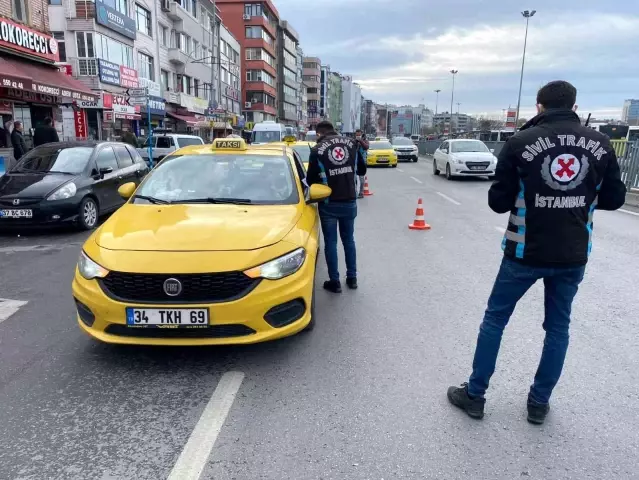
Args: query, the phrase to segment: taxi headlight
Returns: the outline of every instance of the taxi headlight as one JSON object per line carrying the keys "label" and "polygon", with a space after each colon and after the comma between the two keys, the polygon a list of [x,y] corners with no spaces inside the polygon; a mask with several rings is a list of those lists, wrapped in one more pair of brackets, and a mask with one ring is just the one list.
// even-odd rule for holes
{"label": "taxi headlight", "polygon": [[104,278],[109,272],[109,271],[92,260],[83,252],[81,252],[78,262],[78,269],[83,278],[89,280],[97,278]]}
{"label": "taxi headlight", "polygon": [[62,200],[67,199],[72,197],[76,194],[77,190],[76,183],[70,182],[65,185],[55,190],[52,194],[47,197],[47,200]]}
{"label": "taxi headlight", "polygon": [[270,280],[275,280],[283,278],[292,274],[299,270],[305,261],[306,256],[306,252],[304,248],[300,248],[285,255],[245,271],[244,273],[251,278],[262,278]]}

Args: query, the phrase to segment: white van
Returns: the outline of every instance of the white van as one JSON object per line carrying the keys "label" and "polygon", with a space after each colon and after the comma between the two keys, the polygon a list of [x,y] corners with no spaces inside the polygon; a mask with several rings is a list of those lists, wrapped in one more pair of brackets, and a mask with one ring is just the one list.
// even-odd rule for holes
{"label": "white van", "polygon": [[255,145],[277,142],[282,142],[286,134],[286,127],[282,124],[271,121],[263,121],[255,124],[252,132],[251,143]]}

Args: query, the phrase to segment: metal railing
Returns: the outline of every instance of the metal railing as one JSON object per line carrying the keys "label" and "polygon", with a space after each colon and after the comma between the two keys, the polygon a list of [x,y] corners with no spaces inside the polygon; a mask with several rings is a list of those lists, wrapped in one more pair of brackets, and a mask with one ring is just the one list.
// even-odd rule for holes
{"label": "metal railing", "polygon": [[639,188],[639,141],[631,142],[624,140],[611,140],[611,144],[617,156],[620,168],[622,181],[624,182],[628,190],[635,188]]}

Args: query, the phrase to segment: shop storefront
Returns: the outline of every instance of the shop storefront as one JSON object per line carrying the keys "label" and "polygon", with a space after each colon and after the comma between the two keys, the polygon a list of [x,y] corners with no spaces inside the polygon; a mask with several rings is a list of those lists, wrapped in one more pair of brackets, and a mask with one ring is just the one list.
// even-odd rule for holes
{"label": "shop storefront", "polygon": [[[140,134],[139,121],[141,120],[140,107],[129,105],[127,98],[124,94],[103,92],[102,96],[103,104],[102,127],[102,138],[112,140],[119,139],[125,130],[135,133],[139,138]],[[124,88],[137,88],[139,84],[138,74],[136,70],[109,62],[102,59],[98,59],[98,73],[100,82],[104,84],[117,86]]]}
{"label": "shop storefront", "polygon": [[206,114],[208,107],[208,100],[180,93],[166,92],[165,99],[170,103],[174,104],[170,111],[167,108],[166,128],[179,133],[185,133],[199,136],[206,141],[211,140],[211,126]]}
{"label": "shop storefront", "polygon": [[[96,101],[97,95],[80,82],[61,71],[54,63],[59,60],[57,40],[50,36],[4,18],[0,18],[0,114],[4,123],[10,121],[23,121],[25,142],[31,148],[33,132],[48,116],[53,119],[60,138],[86,138],[87,134],[85,113],[81,113],[81,103],[87,101]],[[1,152],[4,157],[8,152]]]}

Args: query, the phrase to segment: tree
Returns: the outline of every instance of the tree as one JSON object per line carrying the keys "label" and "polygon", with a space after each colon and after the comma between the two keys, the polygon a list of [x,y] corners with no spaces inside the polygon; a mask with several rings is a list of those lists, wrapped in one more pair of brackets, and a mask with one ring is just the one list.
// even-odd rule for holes
{"label": "tree", "polygon": [[505,126],[503,121],[486,117],[478,117],[478,123],[479,129],[483,131],[498,130],[502,129]]}
{"label": "tree", "polygon": [[528,120],[525,118],[520,118],[518,121],[518,128],[521,128]]}

